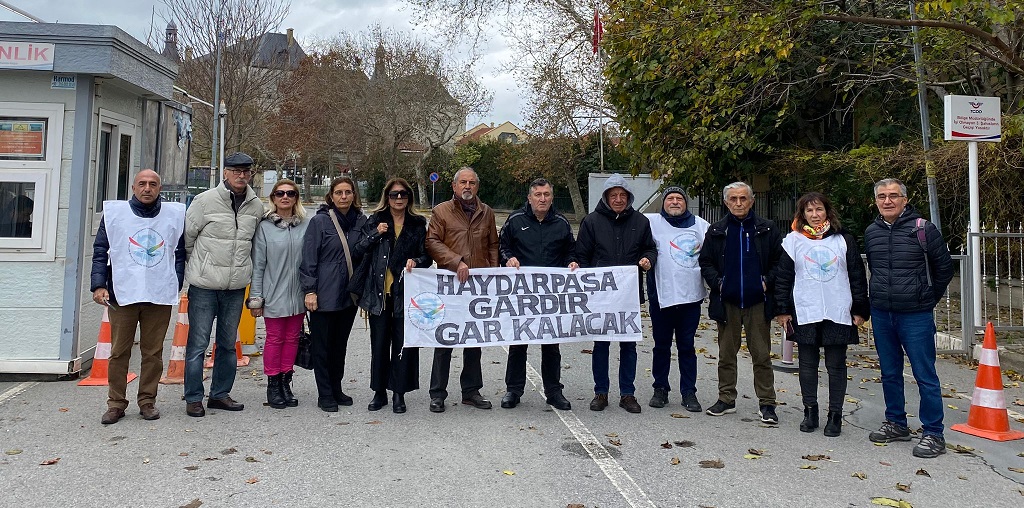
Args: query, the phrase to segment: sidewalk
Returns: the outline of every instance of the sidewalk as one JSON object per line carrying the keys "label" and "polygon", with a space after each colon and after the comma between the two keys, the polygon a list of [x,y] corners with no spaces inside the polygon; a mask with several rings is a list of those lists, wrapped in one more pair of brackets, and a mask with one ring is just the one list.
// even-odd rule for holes
{"label": "sidewalk", "polygon": [[[1018,507],[1024,500],[1024,475],[1008,468],[1024,468],[1024,442],[997,443],[946,430],[948,444],[972,449],[927,460],[911,457],[912,442],[875,446],[866,437],[882,420],[883,406],[876,361],[869,357],[849,357],[850,377],[842,437],[832,438],[798,432],[802,411],[796,374],[776,372],[781,425],[767,428],[757,421],[749,357],[741,352],[737,413],[717,418],[681,409],[677,390],[670,393],[670,406],[656,410],[645,405],[651,395],[650,338],[640,344],[636,393],[644,412],[633,416],[613,404],[600,414],[588,410],[592,387],[589,342],[562,344],[563,380],[573,411],[551,411],[538,392],[539,348],[530,348],[530,382],[520,407],[508,411],[497,406],[504,389],[505,350],[499,347],[484,348],[484,393],[496,406],[487,412],[460,405],[453,394],[443,415],[427,412],[431,351],[421,352],[420,390],[407,395],[409,413],[368,412],[369,338],[359,317],[350,339],[345,385],[356,404],[332,415],[316,409],[312,372],[299,369],[294,384],[300,407],[276,411],[264,406],[266,383],[259,356],[238,371],[232,396],[247,405],[243,413],[212,411],[198,419],[185,416],[181,385],[162,386],[158,398],[161,420],[142,421],[133,402],[122,422],[105,427],[98,422],[105,408],[106,388],[77,386],[72,382],[0,382],[0,478],[5,506],[276,506],[290,504],[354,506],[678,506],[751,507],[782,502],[798,506],[870,506],[874,496],[906,500],[916,507],[943,506]],[[938,367],[944,390],[947,427],[966,420],[976,371],[954,359],[941,359]],[[698,334],[698,395],[705,408],[714,403],[717,392],[715,324],[704,322]],[[1005,398],[1013,410],[1024,411],[1012,401],[1024,398],[1020,383],[1006,380]],[[907,378],[908,411],[916,414],[917,398],[912,377]],[[456,352],[450,392],[456,394],[462,355]],[[721,460],[723,468],[701,468],[699,461]],[[763,450],[759,458],[748,458],[750,449]],[[1014,429],[1024,429],[1024,422],[1010,421]],[[612,354],[613,381],[618,354]],[[802,457],[816,455],[829,457],[814,461]],[[136,349],[132,371],[139,372]],[[137,383],[128,385],[131,400]],[[262,321],[256,342],[262,344]]]}

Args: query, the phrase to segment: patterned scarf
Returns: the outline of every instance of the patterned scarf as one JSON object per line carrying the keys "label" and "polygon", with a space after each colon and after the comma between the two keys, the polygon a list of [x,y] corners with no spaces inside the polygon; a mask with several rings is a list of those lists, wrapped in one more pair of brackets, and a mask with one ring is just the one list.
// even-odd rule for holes
{"label": "patterned scarf", "polygon": [[826,219],[817,229],[806,223],[801,229],[798,225],[798,222],[795,218],[791,226],[792,230],[799,232],[808,238],[814,240],[820,240],[830,229],[830,222]]}
{"label": "patterned scarf", "polygon": [[288,229],[286,228],[297,226],[301,223],[302,219],[296,215],[292,215],[289,219],[285,219],[275,212],[268,213],[266,218],[270,221],[277,227],[283,229]]}

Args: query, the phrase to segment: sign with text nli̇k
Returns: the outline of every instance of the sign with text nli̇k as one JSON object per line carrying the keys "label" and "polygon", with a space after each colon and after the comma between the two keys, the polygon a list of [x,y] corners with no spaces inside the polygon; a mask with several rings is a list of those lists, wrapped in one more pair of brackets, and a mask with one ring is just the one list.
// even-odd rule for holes
{"label": "sign with text nli\u0307k", "polygon": [[945,107],[944,140],[992,142],[999,142],[1001,138],[1001,110],[999,97],[985,97],[946,95],[944,99]]}
{"label": "sign with text nli\u0307k", "polygon": [[20,42],[6,42],[0,41],[0,69],[39,70],[53,70],[55,44]]}
{"label": "sign with text nli\u0307k", "polygon": [[487,268],[471,270],[469,280],[461,284],[452,271],[433,269],[416,269],[404,275],[404,301],[405,347],[470,347],[573,342],[601,340],[638,342],[642,340],[638,269],[634,266],[584,269],[523,267],[519,268]]}

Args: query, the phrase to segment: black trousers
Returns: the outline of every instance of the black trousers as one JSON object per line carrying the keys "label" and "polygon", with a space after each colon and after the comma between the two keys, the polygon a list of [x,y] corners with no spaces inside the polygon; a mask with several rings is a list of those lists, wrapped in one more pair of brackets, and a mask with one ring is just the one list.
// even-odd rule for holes
{"label": "black trousers", "polygon": [[[826,368],[828,375],[829,411],[842,411],[847,385],[847,369],[846,362],[848,345],[843,345],[823,346]],[[818,346],[798,344],[799,364],[799,379],[802,395],[802,401],[805,406],[812,406],[817,405],[818,377],[818,370],[820,359],[820,350]]]}
{"label": "black trousers", "polygon": [[370,389],[376,392],[389,389],[396,393],[404,393],[418,389],[419,363],[419,348],[403,348],[404,336],[404,320],[401,314],[395,316],[392,296],[386,296],[383,313],[379,316],[369,315],[371,350]]}
{"label": "black trousers", "polygon": [[[526,379],[526,369],[528,345],[522,344],[520,345],[513,345],[509,347],[505,380],[508,392],[514,393],[520,396],[524,394]],[[563,386],[560,382],[561,358],[558,344],[541,344],[541,371],[545,394],[549,396],[562,391]]]}
{"label": "black trousers", "polygon": [[[474,394],[478,394],[483,385],[481,363],[481,348],[461,348],[464,362],[460,378],[462,393],[464,398]],[[448,395],[447,387],[448,385],[453,348],[434,348],[429,395],[432,398],[446,399]]]}
{"label": "black trousers", "polygon": [[342,393],[342,382],[344,375],[348,340],[358,308],[354,306],[338,311],[315,311],[310,313],[310,328],[312,344],[312,351],[313,368],[319,398],[333,397],[337,401]]}

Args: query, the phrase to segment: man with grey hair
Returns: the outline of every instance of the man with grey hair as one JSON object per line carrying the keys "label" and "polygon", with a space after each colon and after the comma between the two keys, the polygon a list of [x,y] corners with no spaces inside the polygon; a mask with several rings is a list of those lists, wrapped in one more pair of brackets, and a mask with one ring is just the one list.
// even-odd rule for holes
{"label": "man with grey hair", "polygon": [[911,440],[906,411],[903,373],[905,356],[909,361],[920,395],[919,419],[922,425],[922,437],[911,453],[916,457],[933,458],[945,452],[943,417],[944,413],[940,385],[935,366],[936,354],[934,338],[936,331],[933,310],[942,297],[954,274],[953,264],[942,235],[932,223],[925,221],[908,201],[906,185],[895,179],[883,179],[874,185],[875,202],[880,214],[865,230],[865,250],[871,274],[869,285],[872,327],[880,365],[883,393],[886,405],[885,420],[879,430],[870,433],[869,439],[876,443]]}
{"label": "man with grey hair", "polygon": [[734,182],[723,188],[723,200],[730,214],[709,227],[698,259],[702,276],[710,288],[709,317],[717,322],[719,346],[719,400],[705,412],[716,417],[735,412],[737,373],[737,357],[744,330],[753,366],[755,392],[759,401],[759,416],[762,423],[773,425],[778,424],[773,372],[770,356],[770,320],[774,315],[772,298],[774,283],[773,271],[782,252],[782,235],[773,221],[759,217],[753,212],[754,197],[751,187],[743,182]]}
{"label": "man with grey hair", "polygon": [[[459,281],[468,281],[470,268],[498,267],[499,244],[493,209],[478,199],[479,179],[475,171],[469,167],[463,167],[457,171],[452,181],[453,199],[440,204],[433,209],[425,241],[425,248],[440,268],[455,272]],[[481,348],[463,348],[464,360],[463,370],[460,377],[462,392],[462,403],[481,409],[490,409],[492,404],[479,393],[483,385],[481,362]],[[435,348],[429,393],[431,399],[429,410],[437,413],[445,411],[445,406],[452,354],[452,348]]]}

